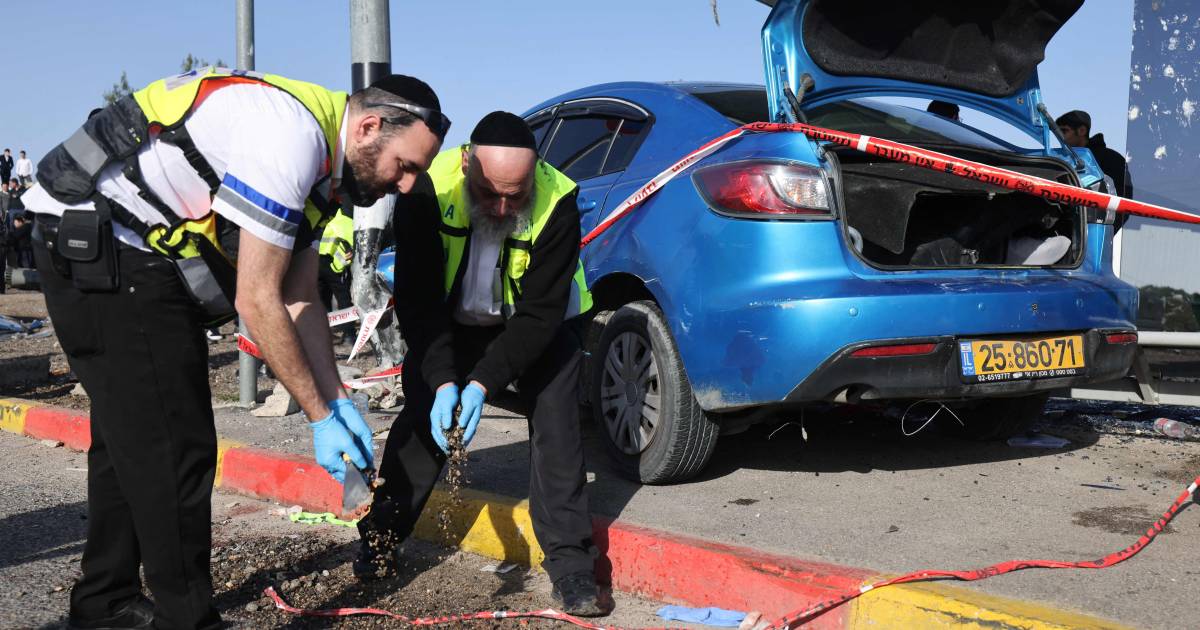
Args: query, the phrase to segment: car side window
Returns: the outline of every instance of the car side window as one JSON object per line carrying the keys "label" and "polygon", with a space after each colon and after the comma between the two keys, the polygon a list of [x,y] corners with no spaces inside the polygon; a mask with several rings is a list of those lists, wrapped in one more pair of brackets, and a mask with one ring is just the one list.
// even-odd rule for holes
{"label": "car side window", "polygon": [[559,118],[549,147],[544,150],[544,159],[573,180],[579,181],[599,175],[613,139],[620,125],[621,118],[607,116],[578,116]]}
{"label": "car side window", "polygon": [[602,169],[602,174],[624,170],[632,160],[640,142],[642,133],[646,126],[646,121],[638,121],[623,119]]}
{"label": "car side window", "polygon": [[535,145],[539,147],[543,147],[543,142],[546,137],[547,133],[551,127],[551,122],[553,121],[553,117],[545,117],[531,123],[530,127],[535,139]]}

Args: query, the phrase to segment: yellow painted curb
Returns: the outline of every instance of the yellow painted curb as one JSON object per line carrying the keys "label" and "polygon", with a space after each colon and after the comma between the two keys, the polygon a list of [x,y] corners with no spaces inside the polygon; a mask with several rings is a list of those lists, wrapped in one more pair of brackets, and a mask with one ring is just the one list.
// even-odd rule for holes
{"label": "yellow painted curb", "polygon": [[223,460],[227,451],[231,449],[245,447],[244,443],[239,442],[218,437],[217,454],[217,460],[214,479],[214,487],[220,487],[222,482],[223,472]]}
{"label": "yellow painted curb", "polygon": [[[545,556],[535,538],[527,501],[466,489],[461,490],[461,503],[457,506],[451,506],[449,493],[439,485],[434,491],[415,527],[414,534],[418,538],[453,547],[495,559],[539,568]],[[438,526],[438,515],[446,505],[448,509],[448,523],[445,533]]]}
{"label": "yellow painted curb", "polygon": [[870,628],[874,630],[926,628],[947,628],[977,630],[1015,629],[1030,630],[1073,630],[1082,629],[1125,630],[1130,627],[1097,618],[1065,611],[1038,604],[989,595],[965,589],[931,584],[910,584],[889,587],[872,591],[853,602],[848,628]]}
{"label": "yellow painted curb", "polygon": [[[1127,626],[1097,618],[1056,609],[1043,605],[989,595],[965,589],[938,585],[913,585],[887,587],[871,592],[849,604],[848,628],[911,630],[921,628],[1056,630],[1095,629],[1100,630],[1127,630]],[[434,490],[414,530],[417,538],[453,547],[495,559],[539,568],[544,556],[534,536],[527,501],[463,488],[460,505],[449,508],[447,532],[442,532],[437,522],[439,512],[451,503],[449,495],[442,485]]]}
{"label": "yellow painted curb", "polygon": [[0,430],[18,434],[24,434],[25,420],[27,411],[31,405],[15,400],[0,399]]}

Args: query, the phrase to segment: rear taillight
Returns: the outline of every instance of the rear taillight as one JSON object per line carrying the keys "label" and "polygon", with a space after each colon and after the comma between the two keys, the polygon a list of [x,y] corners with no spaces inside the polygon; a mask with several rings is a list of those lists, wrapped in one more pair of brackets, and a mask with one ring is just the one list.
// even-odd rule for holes
{"label": "rear taillight", "polygon": [[698,170],[693,178],[706,200],[716,211],[727,215],[752,218],[795,218],[799,219],[826,218],[831,216],[830,190],[824,172],[817,168],[801,165],[751,161],[715,165]]}
{"label": "rear taillight", "polygon": [[1138,337],[1137,333],[1113,333],[1105,335],[1107,343],[1115,345],[1120,344],[1133,344],[1138,342]]}
{"label": "rear taillight", "polygon": [[851,353],[851,357],[892,357],[922,355],[932,353],[937,347],[937,343],[924,343],[920,344],[912,344],[892,345],[868,347],[856,350]]}

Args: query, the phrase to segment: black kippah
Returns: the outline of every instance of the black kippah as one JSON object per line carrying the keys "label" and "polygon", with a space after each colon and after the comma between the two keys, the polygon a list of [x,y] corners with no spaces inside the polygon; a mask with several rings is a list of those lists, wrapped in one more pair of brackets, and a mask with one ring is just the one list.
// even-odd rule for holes
{"label": "black kippah", "polygon": [[505,111],[495,111],[486,115],[477,125],[471,133],[470,142],[475,145],[483,145],[525,148],[536,151],[537,147],[533,133],[523,119],[516,115]]}
{"label": "black kippah", "polygon": [[373,82],[370,87],[382,90],[398,97],[409,103],[437,111],[441,111],[440,102],[436,94],[429,85],[417,78],[405,75],[393,74]]}

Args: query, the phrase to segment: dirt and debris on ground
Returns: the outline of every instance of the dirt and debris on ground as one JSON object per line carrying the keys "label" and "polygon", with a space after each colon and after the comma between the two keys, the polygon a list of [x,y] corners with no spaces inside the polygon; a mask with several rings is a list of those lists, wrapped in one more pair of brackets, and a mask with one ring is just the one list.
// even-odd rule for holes
{"label": "dirt and debris on ground", "polygon": [[[1149,523],[1153,523],[1160,517],[1162,513],[1155,513],[1149,506],[1141,505],[1133,506],[1112,506],[1100,508],[1094,508],[1077,512],[1073,516],[1073,524],[1085,527],[1102,529],[1107,532],[1132,536],[1138,536],[1146,532]],[[1175,533],[1175,529],[1169,524],[1163,528],[1161,534]]]}
{"label": "dirt and debris on ground", "polygon": [[[528,611],[553,607],[546,575],[520,568],[503,574],[481,571],[482,558],[461,552],[450,552],[430,544],[412,540],[403,546],[400,570],[395,577],[368,583],[358,581],[349,567],[357,551],[357,544],[331,540],[319,535],[302,536],[294,534],[287,537],[238,539],[218,543],[213,550],[213,575],[217,604],[227,622],[250,628],[315,628],[319,627],[362,628],[402,627],[402,622],[382,617],[351,617],[334,620],[298,616],[279,610],[262,592],[268,586],[274,586],[287,603],[298,608],[319,609],[346,607],[372,607],[411,617],[420,617],[495,610]],[[563,627],[559,623],[532,620],[528,625],[515,621],[489,623],[472,622],[472,627]]]}

